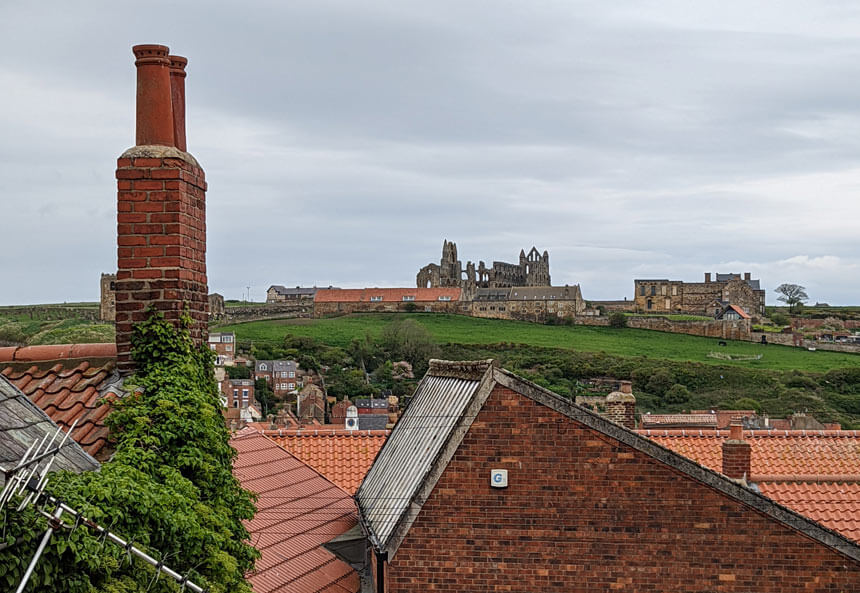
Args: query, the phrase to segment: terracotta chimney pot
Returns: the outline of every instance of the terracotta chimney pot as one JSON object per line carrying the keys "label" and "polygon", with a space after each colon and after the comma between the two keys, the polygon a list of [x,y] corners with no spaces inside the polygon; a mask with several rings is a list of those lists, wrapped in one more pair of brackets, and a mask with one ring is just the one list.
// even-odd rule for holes
{"label": "terracotta chimney pot", "polygon": [[188,60],[184,57],[171,55],[169,58],[172,106],[175,147],[184,152],[187,151],[186,141],[185,120],[185,82],[186,74],[185,70]]}
{"label": "terracotta chimney pot", "polygon": [[136,145],[155,145],[174,146],[174,124],[172,104],[169,49],[162,45],[135,45],[132,49],[136,58],[135,65],[137,69],[136,139]]}

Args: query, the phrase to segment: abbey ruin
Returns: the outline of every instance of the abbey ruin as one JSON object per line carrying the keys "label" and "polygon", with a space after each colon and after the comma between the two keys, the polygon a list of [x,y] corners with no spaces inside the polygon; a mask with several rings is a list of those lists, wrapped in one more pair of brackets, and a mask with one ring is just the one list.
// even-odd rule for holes
{"label": "abbey ruin", "polygon": [[465,269],[458,257],[456,243],[444,240],[442,250],[442,256],[439,264],[430,263],[419,270],[416,284],[418,288],[461,287],[463,300],[472,300],[480,288],[503,288],[535,286],[551,286],[549,267],[549,256],[547,250],[541,254],[534,246],[527,255],[522,249],[517,264],[497,261],[493,262],[491,268],[487,268],[485,262],[479,261],[477,268],[472,261],[467,261]]}

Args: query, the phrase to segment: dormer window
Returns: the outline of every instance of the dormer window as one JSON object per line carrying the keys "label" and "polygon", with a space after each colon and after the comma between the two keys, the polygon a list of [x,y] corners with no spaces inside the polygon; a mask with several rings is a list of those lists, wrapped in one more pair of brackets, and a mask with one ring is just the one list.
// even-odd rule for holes
{"label": "dormer window", "polygon": [[415,296],[413,295],[406,295],[402,297],[402,301],[406,302],[410,302],[415,301]]}
{"label": "dormer window", "polygon": [[371,296],[370,299],[371,302],[379,302],[383,301],[383,296]]}
{"label": "dormer window", "polygon": [[260,364],[259,368],[260,368],[261,371],[266,371],[267,369],[267,365],[265,364]]}

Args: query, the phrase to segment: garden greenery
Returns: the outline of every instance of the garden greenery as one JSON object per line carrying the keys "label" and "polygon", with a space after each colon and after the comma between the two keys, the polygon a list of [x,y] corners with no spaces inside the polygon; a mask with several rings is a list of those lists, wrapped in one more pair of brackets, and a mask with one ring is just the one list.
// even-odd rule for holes
{"label": "garden greenery", "polygon": [[[48,483],[50,492],[86,516],[126,538],[212,593],[251,592],[243,575],[252,569],[259,552],[250,545],[243,521],[254,517],[253,495],[242,488],[230,470],[236,451],[230,446],[212,370],[212,356],[208,348],[195,346],[187,329],[191,319],[186,316],[178,328],[165,321],[159,313],[152,311],[148,321],[136,325],[132,343],[137,373],[125,382],[131,394],[110,404],[114,408],[106,420],[116,444],[116,454],[96,472],[54,474]],[[151,593],[179,591],[180,586],[150,566],[127,556],[124,550],[102,540],[84,527],[56,532],[32,576],[27,591],[68,591],[72,593]],[[8,546],[0,552],[0,589],[15,590],[46,526],[46,520],[31,508],[19,514],[11,508],[3,519],[3,539]]]}

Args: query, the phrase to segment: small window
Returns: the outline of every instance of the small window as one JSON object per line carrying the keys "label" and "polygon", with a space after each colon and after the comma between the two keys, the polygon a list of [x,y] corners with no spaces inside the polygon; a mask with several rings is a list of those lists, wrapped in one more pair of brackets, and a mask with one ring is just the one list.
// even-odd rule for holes
{"label": "small window", "polygon": [[295,383],[288,383],[287,385],[287,389],[291,390],[295,388]]}
{"label": "small window", "polygon": [[263,363],[264,364],[260,364],[259,367],[261,371],[267,371],[267,365]]}
{"label": "small window", "polygon": [[666,296],[667,292],[667,288],[665,285],[661,285],[661,296]]}
{"label": "small window", "polygon": [[640,285],[640,296],[645,296],[645,290],[646,290],[644,285]]}
{"label": "small window", "polygon": [[237,399],[234,399],[233,402],[233,406],[234,408],[238,408],[238,405],[239,403]]}
{"label": "small window", "polygon": [[444,302],[451,301],[451,297],[446,295],[445,295],[437,297],[439,298],[437,299]]}
{"label": "small window", "polygon": [[225,349],[227,352],[231,352],[232,351],[232,347],[231,345],[227,345],[225,348]]}
{"label": "small window", "polygon": [[239,389],[233,389],[233,396],[234,398],[238,398],[239,391],[237,390]]}
{"label": "small window", "polygon": [[247,389],[243,389],[242,392],[242,398],[243,400],[247,400],[249,397],[249,390]]}
{"label": "small window", "polygon": [[290,378],[294,378],[295,376],[295,371],[289,371],[287,376]]}
{"label": "small window", "polygon": [[647,309],[650,310],[653,308],[653,303],[651,299],[648,299],[647,302]]}
{"label": "small window", "polygon": [[651,284],[650,291],[651,296],[655,296],[656,294],[656,286]]}
{"label": "small window", "polygon": [[225,343],[232,343],[233,341],[233,336],[231,335],[223,335],[222,338],[222,342]]}
{"label": "small window", "polygon": [[371,302],[381,302],[383,299],[383,297],[381,296],[371,296],[370,299]]}
{"label": "small window", "polygon": [[402,297],[402,301],[407,302],[415,301],[415,296],[413,295],[406,295]]}
{"label": "small window", "polygon": [[677,296],[677,287],[678,286],[674,285],[672,287],[672,296]]}

